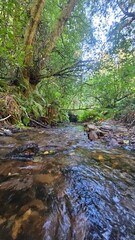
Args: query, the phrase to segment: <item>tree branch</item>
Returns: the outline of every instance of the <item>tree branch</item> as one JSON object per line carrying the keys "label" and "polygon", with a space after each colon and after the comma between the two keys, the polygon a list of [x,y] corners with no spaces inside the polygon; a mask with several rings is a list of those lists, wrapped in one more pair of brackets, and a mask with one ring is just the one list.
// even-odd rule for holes
{"label": "tree branch", "polygon": [[133,19],[134,21],[135,19],[135,12],[128,12],[128,10],[124,9],[125,8],[121,5],[123,4],[120,4],[118,0],[117,1],[117,3],[123,14],[128,17]]}
{"label": "tree branch", "polygon": [[44,52],[41,57],[40,64],[40,68],[43,68],[45,63],[46,63],[48,59],[50,54],[55,46],[55,45],[63,30],[65,26],[65,25],[69,18],[74,8],[78,1],[79,0],[68,0],[68,2],[64,8],[54,28],[49,36],[46,41]]}
{"label": "tree branch", "polygon": [[118,102],[128,97],[133,95],[135,93],[131,92],[133,93],[129,93],[123,96],[118,99],[115,100]]}
{"label": "tree branch", "polygon": [[7,117],[0,119],[0,122],[4,121],[11,117],[11,115],[8,115]]}
{"label": "tree branch", "polygon": [[[70,66],[61,69],[56,72],[52,72],[48,74],[44,75],[40,75],[39,77],[40,79],[45,78],[49,78],[54,76],[63,77],[67,77],[71,76],[78,77],[80,76],[81,77],[84,72],[84,71],[88,71],[92,68],[93,64],[93,62],[88,60],[84,61],[80,60],[74,63]],[[80,73],[81,75],[78,74]]]}

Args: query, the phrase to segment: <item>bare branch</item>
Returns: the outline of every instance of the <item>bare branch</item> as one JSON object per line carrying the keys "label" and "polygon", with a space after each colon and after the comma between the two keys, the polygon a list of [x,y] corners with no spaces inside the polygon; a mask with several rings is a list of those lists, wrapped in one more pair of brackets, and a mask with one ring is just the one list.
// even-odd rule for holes
{"label": "bare branch", "polygon": [[7,117],[0,119],[0,122],[4,121],[11,117],[11,115],[8,115]]}
{"label": "bare branch", "polygon": [[71,14],[71,13],[73,10],[78,1],[79,0],[69,0],[65,7],[64,7],[60,17],[59,18],[54,28],[49,36],[46,41],[45,48],[43,54],[41,58],[41,68],[45,67],[44,66],[44,63],[46,63],[50,54],[54,48],[56,44],[56,43],[64,29],[65,25],[67,22]]}
{"label": "bare branch", "polygon": [[121,3],[120,4],[118,0],[117,1],[117,3],[123,14],[128,17],[134,19],[131,21],[135,20],[135,12],[127,12],[129,11],[125,9]]}

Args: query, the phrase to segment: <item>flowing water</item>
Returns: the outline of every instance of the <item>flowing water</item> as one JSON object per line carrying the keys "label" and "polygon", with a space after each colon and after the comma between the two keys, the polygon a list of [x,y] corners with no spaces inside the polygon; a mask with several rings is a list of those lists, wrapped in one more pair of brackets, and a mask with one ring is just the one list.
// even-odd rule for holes
{"label": "flowing water", "polygon": [[[0,149],[1,153],[0,162],[0,240],[103,240],[135,240],[135,234],[135,152],[116,148],[113,149],[98,142],[90,142],[84,133],[82,128],[78,126],[69,126],[69,127],[23,131],[8,137],[0,137]],[[10,157],[10,153],[18,146],[26,144],[27,143],[37,143],[40,149],[37,155],[27,161],[23,161],[19,159]],[[5,158],[6,154],[9,157]]]}

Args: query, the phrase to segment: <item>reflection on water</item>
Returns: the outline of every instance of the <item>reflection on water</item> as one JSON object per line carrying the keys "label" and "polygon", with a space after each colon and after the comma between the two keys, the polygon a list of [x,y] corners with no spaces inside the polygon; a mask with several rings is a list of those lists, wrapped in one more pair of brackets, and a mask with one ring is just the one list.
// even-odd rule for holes
{"label": "reflection on water", "polygon": [[[129,190],[129,184],[123,182],[121,178],[116,175],[112,176],[112,174],[108,172],[107,174],[101,172],[100,168],[89,167],[84,165],[69,167],[65,168],[64,172],[65,178],[65,189],[62,190],[63,196],[61,196],[61,190],[57,190],[57,198],[54,202],[53,211],[44,225],[45,233],[45,239],[55,239],[55,235],[59,237],[56,239],[127,239],[134,239],[134,233],[135,215],[133,210],[135,210],[134,205],[135,196],[133,195],[133,189],[134,187],[132,183]],[[124,189],[119,186],[120,179],[122,181]],[[56,226],[54,231],[52,234],[52,226]],[[132,194],[129,194],[130,190]]]}
{"label": "reflection on water", "polygon": [[[7,159],[1,161],[0,169],[0,240],[83,240],[135,240],[135,234],[135,168],[134,163],[135,157],[133,152],[128,152],[125,150],[107,149],[103,146],[95,145],[91,145],[79,128],[71,128],[55,129],[39,132],[37,138],[37,132],[30,132],[27,139],[30,142],[35,138],[42,152],[40,160],[24,162]],[[21,132],[21,140],[18,133],[15,135],[13,141],[16,145],[22,141],[22,144],[26,143]],[[3,148],[2,154],[7,153],[8,148]]]}

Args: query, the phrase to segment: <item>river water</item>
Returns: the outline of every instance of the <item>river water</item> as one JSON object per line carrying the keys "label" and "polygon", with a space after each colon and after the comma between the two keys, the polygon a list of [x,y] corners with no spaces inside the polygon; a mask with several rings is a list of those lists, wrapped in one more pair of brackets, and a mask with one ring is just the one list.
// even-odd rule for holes
{"label": "river water", "polygon": [[[119,148],[111,148],[98,142],[90,142],[85,135],[81,126],[70,126],[61,128],[24,130],[11,136],[0,137],[0,150],[1,154],[0,159],[0,240],[135,240],[135,152],[129,151]],[[26,161],[17,158],[13,159],[11,152],[17,147],[32,143],[36,143],[39,147],[39,152],[33,158]]]}

